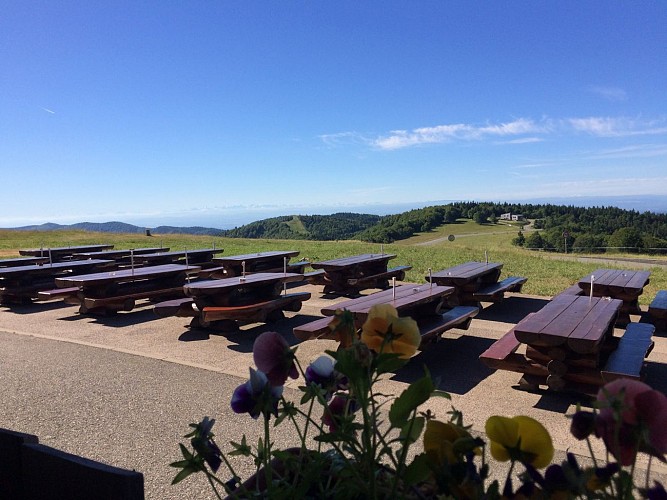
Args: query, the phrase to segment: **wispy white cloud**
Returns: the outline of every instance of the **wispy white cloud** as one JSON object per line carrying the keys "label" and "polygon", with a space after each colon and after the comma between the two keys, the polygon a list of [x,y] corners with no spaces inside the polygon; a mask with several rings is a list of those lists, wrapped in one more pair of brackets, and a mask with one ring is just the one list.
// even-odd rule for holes
{"label": "wispy white cloud", "polygon": [[426,144],[433,144],[444,143],[456,140],[463,141],[481,140],[487,137],[502,137],[541,133],[545,132],[545,127],[537,124],[531,119],[520,118],[511,122],[496,124],[489,124],[482,126],[461,123],[419,128],[410,131],[404,130],[395,130],[370,142],[374,147],[384,150],[393,150]]}
{"label": "wispy white cloud", "polygon": [[575,131],[582,132],[601,137],[621,137],[645,135],[654,135],[667,134],[667,127],[664,120],[645,121],[623,117],[588,117],[584,118],[570,118],[566,120],[567,124],[572,127]]}
{"label": "wispy white cloud", "polygon": [[647,158],[667,156],[667,144],[640,144],[620,148],[601,150],[591,155],[591,158],[600,159],[623,158]]}
{"label": "wispy white cloud", "polygon": [[318,136],[320,140],[327,145],[332,147],[337,146],[351,144],[365,144],[369,141],[360,134],[356,132],[339,132],[341,133],[323,134]]}
{"label": "wispy white cloud", "polygon": [[524,138],[520,138],[506,141],[498,141],[495,143],[500,144],[525,144],[542,142],[546,139],[539,137],[528,137]]}
{"label": "wispy white cloud", "polygon": [[589,91],[596,94],[605,99],[614,102],[621,102],[627,100],[627,94],[625,90],[617,87],[595,86],[590,86]]}
{"label": "wispy white cloud", "polygon": [[638,118],[590,116],[555,119],[544,117],[537,121],[530,118],[518,118],[509,122],[482,125],[459,123],[416,128],[409,130],[394,130],[373,139],[356,132],[342,132],[318,136],[327,146],[334,147],[349,145],[362,145],[385,151],[391,151],[431,144],[442,144],[454,142],[477,142],[494,139],[493,144],[512,144],[516,145],[543,142],[550,135],[570,135],[574,133],[584,133],[603,138],[610,138],[667,134],[667,119],[663,118],[651,120],[645,120]]}

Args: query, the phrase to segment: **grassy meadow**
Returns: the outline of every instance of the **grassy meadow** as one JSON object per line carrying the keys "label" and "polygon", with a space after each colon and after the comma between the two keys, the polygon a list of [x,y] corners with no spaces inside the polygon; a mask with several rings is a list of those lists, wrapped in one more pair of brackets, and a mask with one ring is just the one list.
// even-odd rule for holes
{"label": "grassy meadow", "polygon": [[[413,269],[407,273],[407,281],[423,282],[429,268],[435,271],[472,260],[483,261],[488,254],[489,261],[504,263],[501,279],[512,274],[529,278],[523,289],[524,293],[545,296],[552,296],[575,283],[581,277],[601,267],[610,268],[644,269],[652,271],[651,281],[640,298],[640,304],[648,305],[659,289],[667,289],[667,258],[651,256],[646,258],[664,265],[642,264],[614,261],[613,257],[629,257],[625,255],[596,255],[609,261],[604,262],[580,261],[581,254],[568,255],[529,251],[513,246],[510,241],[517,235],[518,227],[499,224],[482,226],[469,221],[463,221],[456,224],[450,224],[390,245],[384,245],[353,241],[320,242],[316,241],[218,238],[208,236],[176,235],[111,234],[80,231],[28,231],[0,230],[0,258],[18,257],[18,249],[59,247],[89,244],[113,244],[116,249],[166,246],[172,250],[223,247],[225,256],[269,250],[300,250],[299,258],[316,261],[360,253],[393,253],[398,255],[389,265],[412,265]],[[454,235],[454,240],[450,241],[449,235]],[[634,253],[633,258],[642,258]]]}

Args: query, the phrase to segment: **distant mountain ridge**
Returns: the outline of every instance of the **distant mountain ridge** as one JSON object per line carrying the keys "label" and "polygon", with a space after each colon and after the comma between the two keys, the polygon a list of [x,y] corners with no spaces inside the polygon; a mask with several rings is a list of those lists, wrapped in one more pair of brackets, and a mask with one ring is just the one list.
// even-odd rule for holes
{"label": "distant mountain ridge", "polygon": [[47,231],[70,230],[81,230],[94,232],[113,233],[126,233],[130,234],[139,233],[145,233],[146,229],[150,229],[151,234],[185,234],[215,236],[222,236],[224,231],[219,229],[196,226],[188,227],[164,226],[160,226],[153,228],[146,228],[118,221],[112,221],[102,223],[84,222],[66,225],[51,223],[46,223],[39,225],[31,225],[13,228],[14,230]]}

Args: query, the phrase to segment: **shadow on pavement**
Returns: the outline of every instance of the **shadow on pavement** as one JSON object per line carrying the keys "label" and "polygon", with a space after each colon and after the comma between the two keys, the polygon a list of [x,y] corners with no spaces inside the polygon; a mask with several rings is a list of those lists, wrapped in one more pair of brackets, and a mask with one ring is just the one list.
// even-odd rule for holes
{"label": "shadow on pavement", "polygon": [[495,340],[464,335],[456,339],[444,338],[435,344],[429,346],[418,355],[412,358],[407,365],[396,373],[391,379],[407,383],[413,383],[424,375],[423,365],[427,367],[432,377],[438,381],[437,388],[444,391],[461,395],[467,393],[495,371],[483,366],[478,358]]}
{"label": "shadow on pavement", "polygon": [[35,302],[27,304],[4,304],[0,306],[0,310],[17,314],[31,314],[66,308],[76,307],[61,301],[51,301],[49,302]]}
{"label": "shadow on pavement", "polygon": [[485,320],[516,324],[526,316],[527,314],[538,311],[546,305],[549,301],[543,298],[523,297],[518,295],[509,297],[500,302],[491,304],[480,311],[476,318]]}

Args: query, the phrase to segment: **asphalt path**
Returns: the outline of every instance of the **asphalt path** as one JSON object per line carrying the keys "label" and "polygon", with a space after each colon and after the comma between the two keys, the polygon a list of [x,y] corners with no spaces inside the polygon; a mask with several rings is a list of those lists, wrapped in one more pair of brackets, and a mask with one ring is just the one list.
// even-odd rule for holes
{"label": "asphalt path", "polygon": [[[314,295],[299,312],[272,326],[250,325],[238,333],[223,335],[189,329],[185,318],[156,318],[148,306],[107,318],[79,316],[74,307],[55,302],[10,308],[0,307],[0,386],[2,390],[0,426],[37,435],[42,443],[92,459],[144,473],[146,499],[214,498],[202,476],[190,478],[175,487],[169,484],[176,470],[167,465],[180,458],[178,444],[189,430],[188,425],[206,415],[217,419],[214,431],[223,450],[230,450],[228,442],[247,434],[249,443],[255,443],[261,432],[261,423],[230,411],[229,402],[233,389],[247,379],[252,360],[252,344],[258,334],[271,328],[281,332],[290,343],[297,344],[291,328],[319,316],[319,309],[333,300],[320,295],[321,287],[305,286]],[[588,454],[586,445],[570,437],[566,415],[574,412],[577,402],[590,403],[584,398],[544,391],[533,393],[518,390],[518,373],[488,370],[478,360],[478,355],[528,313],[542,307],[549,298],[512,294],[505,301],[484,309],[467,331],[451,330],[439,342],[411,360],[406,367],[383,382],[379,389],[386,394],[397,394],[421,376],[425,365],[438,380],[438,387],[452,395],[452,401],[436,398],[427,405],[443,420],[452,406],[463,412],[465,421],[476,434],[483,434],[485,420],[492,415],[529,415],[541,421],[551,433],[560,460],[567,450],[584,457]],[[658,336],[647,367],[647,382],[667,393],[667,339]],[[297,354],[304,365],[335,345],[332,341],[309,341],[299,345]],[[278,446],[295,445],[295,434],[282,425],[274,436]],[[288,399],[297,400],[299,381],[290,381],[285,394]],[[252,466],[240,459],[234,461],[242,476],[252,473]],[[667,480],[667,466],[653,463],[658,479]],[[597,455],[602,456],[601,442],[593,442]]]}

